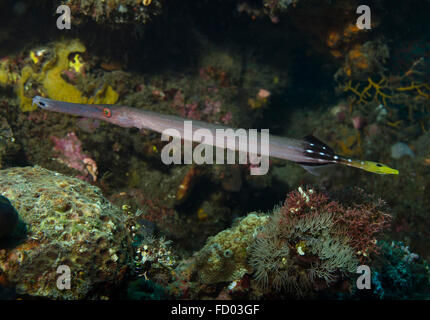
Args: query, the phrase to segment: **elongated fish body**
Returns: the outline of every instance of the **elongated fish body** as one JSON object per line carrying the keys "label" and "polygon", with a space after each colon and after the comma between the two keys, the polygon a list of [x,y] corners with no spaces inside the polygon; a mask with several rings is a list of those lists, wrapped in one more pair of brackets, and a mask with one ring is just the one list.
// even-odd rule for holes
{"label": "elongated fish body", "polygon": [[[240,151],[247,150],[248,146],[247,140],[240,137],[247,138],[247,131],[238,129],[233,132],[239,142],[234,144],[234,148],[230,148],[224,137],[220,138],[216,135],[217,130],[227,130],[232,128],[196,120],[192,120],[192,126],[187,131],[187,119],[176,116],[168,115],[124,106],[79,104],[64,102],[37,96],[33,98],[33,103],[45,110],[59,112],[83,117],[99,119],[124,127],[133,127],[150,130],[160,133],[167,132],[171,135],[189,141],[201,142],[193,139],[197,130],[206,129],[215,137],[213,141],[203,143],[209,144],[216,147],[227,148]],[[315,173],[312,168],[333,164],[341,164],[358,168],[374,173],[385,174],[398,174],[398,171],[387,166],[379,163],[349,159],[335,154],[332,149],[314,137],[309,136],[302,140],[270,135],[268,141],[269,156],[292,161],[301,165],[310,172]],[[257,150],[261,150],[262,145],[254,146]],[[262,139],[257,139],[260,143],[264,143]]]}

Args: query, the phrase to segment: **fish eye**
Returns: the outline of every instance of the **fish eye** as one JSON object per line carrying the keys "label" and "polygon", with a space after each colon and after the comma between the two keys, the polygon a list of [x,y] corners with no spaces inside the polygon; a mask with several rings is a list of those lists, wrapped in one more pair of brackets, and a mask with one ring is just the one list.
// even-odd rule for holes
{"label": "fish eye", "polygon": [[111,118],[111,110],[108,108],[104,108],[103,111],[104,116],[109,118],[110,116]]}
{"label": "fish eye", "polygon": [[377,163],[376,165],[377,167],[381,167],[383,166],[379,163]]}

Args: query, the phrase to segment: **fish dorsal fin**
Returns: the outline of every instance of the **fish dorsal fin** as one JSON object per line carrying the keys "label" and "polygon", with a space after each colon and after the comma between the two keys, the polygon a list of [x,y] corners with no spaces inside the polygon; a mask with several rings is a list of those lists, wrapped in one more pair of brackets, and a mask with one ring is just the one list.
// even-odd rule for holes
{"label": "fish dorsal fin", "polygon": [[318,148],[318,147],[322,149],[328,154],[333,154],[334,156],[334,152],[333,149],[317,138],[311,134],[306,136],[303,139],[312,145]]}

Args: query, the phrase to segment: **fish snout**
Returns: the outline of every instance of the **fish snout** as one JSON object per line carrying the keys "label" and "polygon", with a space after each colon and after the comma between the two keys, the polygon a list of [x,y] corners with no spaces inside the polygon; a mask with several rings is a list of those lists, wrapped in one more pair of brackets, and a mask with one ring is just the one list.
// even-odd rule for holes
{"label": "fish snout", "polygon": [[35,96],[32,101],[32,104],[37,106],[43,109],[47,109],[48,108],[48,104],[46,102],[46,98],[44,98],[40,96]]}

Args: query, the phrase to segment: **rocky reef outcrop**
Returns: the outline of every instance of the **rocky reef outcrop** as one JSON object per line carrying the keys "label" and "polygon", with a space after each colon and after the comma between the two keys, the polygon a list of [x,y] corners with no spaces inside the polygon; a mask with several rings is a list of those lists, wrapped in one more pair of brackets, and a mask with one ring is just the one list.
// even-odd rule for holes
{"label": "rocky reef outcrop", "polygon": [[[130,238],[119,209],[114,206],[103,196],[98,188],[78,179],[65,176],[36,166],[32,167],[13,168],[0,171],[0,193],[7,197],[19,213],[20,221],[26,232],[13,241],[1,241],[0,246],[0,286],[14,286],[17,293],[31,296],[61,299],[104,298],[111,297],[128,272],[130,260]],[[70,289],[58,289],[65,286],[56,286],[59,280],[66,280],[64,270],[70,271]]]}

